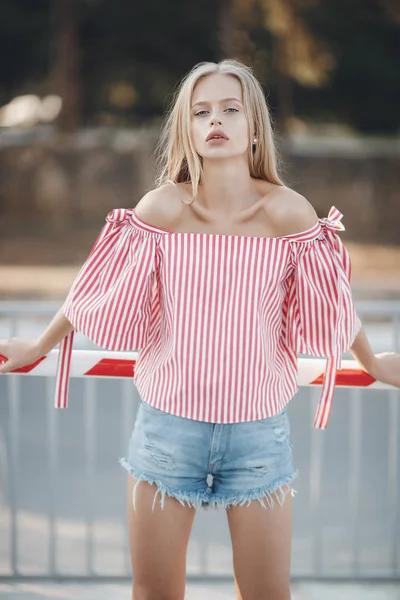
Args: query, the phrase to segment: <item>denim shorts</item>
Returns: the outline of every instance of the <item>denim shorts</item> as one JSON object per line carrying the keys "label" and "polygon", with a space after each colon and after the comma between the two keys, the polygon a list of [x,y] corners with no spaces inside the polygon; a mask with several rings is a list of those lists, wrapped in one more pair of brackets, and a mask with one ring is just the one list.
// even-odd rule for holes
{"label": "denim shorts", "polygon": [[218,424],[183,418],[160,410],[140,400],[135,425],[130,439],[127,457],[120,459],[120,464],[136,479],[133,491],[133,505],[136,510],[135,497],[138,484],[142,481],[157,485],[153,505],[153,510],[159,492],[162,509],[164,505],[165,494],[178,500],[182,504],[205,509],[248,504],[257,499],[264,508],[274,506],[276,500],[282,504],[288,492],[295,493],[290,484],[296,479],[298,472],[293,466],[293,447],[290,441],[290,426],[286,408],[274,416],[249,422]]}

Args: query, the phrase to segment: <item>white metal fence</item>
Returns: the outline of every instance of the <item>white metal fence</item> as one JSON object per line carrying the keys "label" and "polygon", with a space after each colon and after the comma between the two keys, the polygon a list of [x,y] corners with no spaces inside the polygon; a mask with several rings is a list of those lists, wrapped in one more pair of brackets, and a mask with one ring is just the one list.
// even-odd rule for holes
{"label": "white metal fence", "polygon": [[[70,380],[70,405],[67,411],[58,411],[53,408],[54,378],[0,375],[0,579],[42,578],[99,579],[130,577],[126,520],[126,473],[118,464],[118,458],[125,454],[134,422],[138,396],[132,382],[127,380]],[[320,389],[303,388],[289,405],[295,461],[301,475],[295,485],[292,568],[293,578],[400,579],[399,442],[399,390],[337,389],[329,427],[325,432],[313,429],[312,422]],[[187,565],[188,580],[232,577],[232,561],[229,532],[224,511],[197,513],[189,545]],[[375,352],[400,349],[400,302],[359,302],[357,308]],[[60,306],[56,303],[4,303],[0,304],[0,338],[14,335],[37,336]],[[75,348],[95,347],[78,333]]]}

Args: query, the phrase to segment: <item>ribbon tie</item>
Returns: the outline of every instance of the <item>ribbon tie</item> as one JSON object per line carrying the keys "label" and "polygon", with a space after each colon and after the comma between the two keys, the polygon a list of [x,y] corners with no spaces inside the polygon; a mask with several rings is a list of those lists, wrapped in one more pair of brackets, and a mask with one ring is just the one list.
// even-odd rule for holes
{"label": "ribbon tie", "polygon": [[106,221],[111,224],[117,224],[121,223],[129,218],[132,214],[132,209],[127,209],[121,208],[123,209],[115,209],[109,212],[106,217]]}
{"label": "ribbon tie", "polygon": [[338,240],[335,231],[344,231],[345,227],[341,222],[343,215],[336,207],[332,206],[328,214],[328,217],[321,220],[329,232],[327,239],[330,244],[332,249],[331,258],[335,273],[334,279],[336,286],[335,313],[335,319],[334,328],[331,334],[332,354],[327,356],[327,360],[322,392],[316,415],[314,421],[314,426],[325,429],[328,423],[331,407],[333,394],[336,378],[337,370],[341,368],[342,354],[344,350],[343,343],[343,330],[345,318],[343,300],[343,279],[344,275],[342,266],[340,261]]}
{"label": "ribbon tie", "polygon": [[344,231],[345,229],[344,225],[341,222],[343,215],[336,207],[332,206],[328,214],[328,218],[322,218],[321,221],[325,224],[328,229],[336,231]]}

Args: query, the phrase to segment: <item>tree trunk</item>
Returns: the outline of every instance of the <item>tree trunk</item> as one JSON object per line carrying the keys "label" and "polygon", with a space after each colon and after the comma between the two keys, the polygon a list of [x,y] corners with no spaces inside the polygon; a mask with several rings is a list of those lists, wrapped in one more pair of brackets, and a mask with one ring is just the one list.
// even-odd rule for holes
{"label": "tree trunk", "polygon": [[272,36],[272,67],[273,71],[272,76],[277,95],[278,107],[276,119],[276,125],[281,134],[287,133],[289,126],[289,121],[293,114],[293,100],[292,81],[288,74],[287,55],[285,40],[277,36]]}
{"label": "tree trunk", "polygon": [[219,51],[220,59],[229,58],[234,58],[233,30],[234,26],[234,0],[219,0],[218,4],[219,6],[219,24],[218,31]]}
{"label": "tree trunk", "polygon": [[59,130],[64,133],[70,133],[76,130],[79,122],[80,110],[79,51],[79,47],[77,31],[78,13],[79,0],[56,0],[57,4],[56,9],[56,30],[54,72],[56,84],[56,89],[62,100],[62,107],[56,124]]}

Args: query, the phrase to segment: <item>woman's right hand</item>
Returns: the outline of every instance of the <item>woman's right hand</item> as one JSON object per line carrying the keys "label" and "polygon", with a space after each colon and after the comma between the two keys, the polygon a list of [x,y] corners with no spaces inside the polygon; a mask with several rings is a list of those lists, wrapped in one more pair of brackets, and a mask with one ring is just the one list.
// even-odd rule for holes
{"label": "woman's right hand", "polygon": [[8,373],[16,369],[24,367],[33,363],[42,356],[38,344],[37,340],[31,339],[13,337],[8,339],[0,339],[0,374]]}

